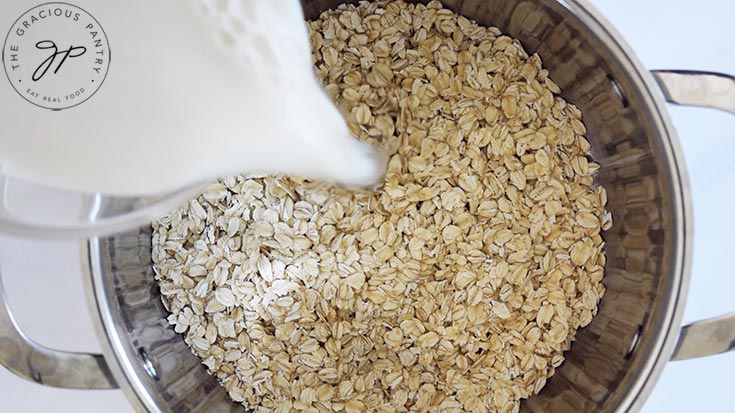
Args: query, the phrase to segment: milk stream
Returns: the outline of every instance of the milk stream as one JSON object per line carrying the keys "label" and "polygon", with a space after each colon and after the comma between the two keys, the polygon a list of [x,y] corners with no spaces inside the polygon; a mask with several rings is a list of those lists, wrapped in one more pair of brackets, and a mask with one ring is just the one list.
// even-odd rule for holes
{"label": "milk stream", "polygon": [[[147,195],[166,192],[233,173],[282,173],[358,186],[374,184],[383,174],[386,161],[377,149],[352,137],[344,120],[313,74],[309,41],[299,0],[256,0],[238,1],[216,0],[158,0],[154,2],[137,0],[128,2],[79,1],[101,23],[109,39],[112,58],[108,76],[96,95],[82,105],[61,111],[50,111],[30,105],[4,85],[0,86],[0,105],[5,113],[0,139],[0,163],[2,174],[59,189],[115,195]],[[75,62],[71,58],[63,69],[73,71]]]}

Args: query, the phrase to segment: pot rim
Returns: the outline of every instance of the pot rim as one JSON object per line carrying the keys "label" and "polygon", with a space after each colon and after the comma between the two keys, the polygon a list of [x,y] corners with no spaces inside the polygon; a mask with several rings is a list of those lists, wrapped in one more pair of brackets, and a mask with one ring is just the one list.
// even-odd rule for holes
{"label": "pot rim", "polygon": [[[591,34],[598,37],[608,46],[640,93],[644,105],[649,109],[652,126],[662,134],[661,155],[669,159],[666,172],[672,191],[671,220],[673,224],[671,271],[666,299],[663,305],[662,320],[652,343],[654,352],[648,356],[640,372],[618,407],[617,412],[634,412],[640,410],[662,373],[665,365],[670,359],[680,330],[691,273],[691,262],[693,223],[691,192],[682,150],[662,95],[652,76],[633,53],[632,49],[618,32],[588,0],[555,0],[583,22]],[[82,264],[89,307],[105,359],[117,382],[135,408],[140,412],[163,413],[157,402],[159,395],[149,394],[140,376],[142,367],[136,367],[137,350],[123,339],[125,332],[119,314],[113,314],[103,277],[101,253],[101,238],[92,236],[81,244]]]}

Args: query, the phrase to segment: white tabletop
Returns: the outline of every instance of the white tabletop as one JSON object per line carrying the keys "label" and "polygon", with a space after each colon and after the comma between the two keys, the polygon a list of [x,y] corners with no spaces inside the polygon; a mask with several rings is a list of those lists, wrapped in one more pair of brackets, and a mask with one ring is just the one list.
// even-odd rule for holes
{"label": "white tabletop", "polygon": [[[724,219],[732,210],[735,161],[735,118],[716,111],[671,107],[671,113],[680,135],[688,166],[694,196],[696,229],[693,275],[685,322],[734,311],[735,276],[729,273],[729,232],[732,219]],[[646,67],[665,69],[696,69],[735,73],[735,21],[731,18],[735,12],[735,3],[730,0],[592,0],[630,43]],[[82,291],[76,242],[34,242],[0,238],[0,261],[7,290],[19,321],[30,337],[48,346],[66,350],[95,351],[99,349],[90,321]],[[669,364],[644,410],[648,412],[733,411],[735,353],[710,358]],[[29,412],[119,413],[132,411],[120,391],[87,392],[51,389],[22,381],[0,368],[0,411],[19,413]]]}

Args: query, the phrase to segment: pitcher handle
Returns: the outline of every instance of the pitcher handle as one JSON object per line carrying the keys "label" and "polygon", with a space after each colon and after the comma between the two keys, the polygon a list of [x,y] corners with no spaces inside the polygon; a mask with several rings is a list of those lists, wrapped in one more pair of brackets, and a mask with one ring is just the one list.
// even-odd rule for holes
{"label": "pitcher handle", "polygon": [[[712,108],[722,110],[735,115],[735,77],[729,75],[709,72],[691,71],[661,70],[663,71],[651,71],[668,102],[680,105]],[[735,312],[725,315],[692,323],[682,328],[672,360],[684,360],[718,354],[735,350]]]}

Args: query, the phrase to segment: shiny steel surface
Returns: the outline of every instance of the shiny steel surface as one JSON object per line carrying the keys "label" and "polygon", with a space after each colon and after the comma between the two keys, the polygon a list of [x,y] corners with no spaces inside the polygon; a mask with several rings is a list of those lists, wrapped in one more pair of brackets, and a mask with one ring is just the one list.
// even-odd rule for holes
{"label": "shiny steel surface", "polygon": [[[675,350],[689,278],[692,233],[690,191],[676,135],[667,114],[666,107],[654,78],[641,66],[617,33],[583,0],[443,0],[448,7],[483,24],[494,25],[506,33],[521,40],[529,53],[538,52],[555,80],[564,92],[564,97],[582,110],[594,158],[603,165],[597,182],[606,186],[615,225],[607,233],[606,295],[592,324],[579,332],[566,360],[541,393],[524,402],[522,412],[637,412]],[[90,306],[96,321],[104,355],[118,383],[139,411],[161,413],[188,412],[197,413],[244,412],[242,407],[233,403],[166,321],[167,314],[151,270],[151,229],[147,226],[134,231],[90,239],[85,249],[88,259]],[[726,107],[729,97],[711,100],[728,79],[689,76],[682,73],[658,72],[654,74],[669,99],[678,103]],[[685,327],[675,355],[678,359],[728,350],[732,347],[733,315]],[[304,0],[307,17],[315,17],[321,11],[343,2],[334,0]],[[705,82],[716,89],[695,88],[701,96],[685,92],[692,82]]]}
{"label": "shiny steel surface", "polygon": [[659,70],[652,72],[668,102],[688,106],[695,106],[719,109],[735,115],[735,77],[730,75],[717,73],[694,71],[677,71]]}
{"label": "shiny steel surface", "polygon": [[693,323],[683,327],[680,336],[677,346],[672,357],[672,361],[684,360],[718,354],[735,350],[735,312],[722,316]]}
{"label": "shiny steel surface", "polygon": [[67,352],[49,349],[34,342],[23,333],[14,318],[3,289],[2,278],[0,273],[0,364],[21,378],[46,386],[73,389],[112,389],[117,388],[116,382],[102,355]]}
{"label": "shiny steel surface", "polygon": [[180,335],[176,334],[167,322],[168,313],[161,300],[157,283],[154,279],[151,264],[151,226],[146,226],[137,230],[104,238],[95,238],[84,244],[82,253],[90,264],[84,267],[91,312],[96,317],[98,332],[105,357],[127,396],[138,412],[169,413],[187,412],[228,413],[243,411],[242,407],[232,402],[224,390],[213,377],[209,376],[197,357],[192,354]]}
{"label": "shiny steel surface", "polygon": [[[667,100],[672,103],[690,106],[698,106],[719,109],[735,115],[735,77],[724,74],[690,71],[654,71],[653,74]],[[711,355],[735,350],[735,312],[725,315],[693,323],[683,327],[672,360],[683,360]]]}

